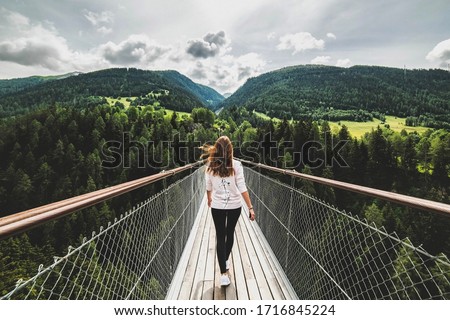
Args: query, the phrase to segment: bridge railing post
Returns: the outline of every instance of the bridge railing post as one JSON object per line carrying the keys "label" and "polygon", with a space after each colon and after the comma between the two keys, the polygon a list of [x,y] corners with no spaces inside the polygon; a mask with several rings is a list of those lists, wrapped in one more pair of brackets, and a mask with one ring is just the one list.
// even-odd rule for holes
{"label": "bridge railing post", "polygon": [[293,201],[294,185],[295,181],[294,177],[291,176],[291,181],[290,196],[289,203],[288,220],[288,224],[287,226],[288,230],[286,233],[286,247],[285,266],[285,270],[288,270],[289,260],[289,250],[291,226],[291,221],[293,210]]}
{"label": "bridge railing post", "polygon": [[[261,168],[262,167],[258,166],[258,196],[261,197]],[[256,212],[259,213],[261,211],[262,207],[260,204],[260,201],[256,201]],[[259,214],[256,217],[257,221],[260,222],[261,222]]]}
{"label": "bridge railing post", "polygon": [[[167,182],[167,178],[163,178],[163,191],[164,189],[163,203],[165,214],[166,221],[169,221],[169,198],[168,191],[167,186],[168,188]],[[174,250],[172,250],[173,245],[174,247],[173,237],[169,236],[167,240],[168,242],[168,257],[170,272],[171,278],[173,275],[173,267],[174,269],[173,262],[174,261],[173,254]],[[164,169],[163,172],[165,171]]]}

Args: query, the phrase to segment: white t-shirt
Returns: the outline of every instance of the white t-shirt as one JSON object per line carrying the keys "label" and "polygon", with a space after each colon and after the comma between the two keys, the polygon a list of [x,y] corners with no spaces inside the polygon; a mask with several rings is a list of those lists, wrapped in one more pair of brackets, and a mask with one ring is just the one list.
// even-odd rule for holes
{"label": "white t-shirt", "polygon": [[233,159],[233,163],[234,175],[227,177],[214,176],[210,173],[206,172],[205,176],[206,180],[206,191],[212,191],[212,200],[211,207],[217,209],[236,209],[242,206],[241,203],[241,194],[247,190],[245,182],[242,163],[239,161]]}

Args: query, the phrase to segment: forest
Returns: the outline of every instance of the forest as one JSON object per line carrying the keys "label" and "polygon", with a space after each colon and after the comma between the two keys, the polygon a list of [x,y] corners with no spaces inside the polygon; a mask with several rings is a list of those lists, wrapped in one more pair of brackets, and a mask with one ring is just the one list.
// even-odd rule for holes
{"label": "forest", "polygon": [[357,66],[349,68],[344,68],[325,66],[306,65],[289,67],[266,73],[250,79],[230,97],[219,105],[223,107],[238,106],[244,106],[248,109],[264,113],[270,117],[319,120],[324,119],[331,121],[348,120],[364,122],[375,118],[382,119],[383,115],[393,115],[401,117],[410,117],[409,124],[438,128],[450,128],[450,73],[443,70],[407,70],[383,67]]}
{"label": "forest", "polygon": [[[108,104],[109,95],[83,95],[60,102],[51,102],[57,86],[53,83],[50,91],[38,90],[40,83],[28,91],[1,97],[2,110],[15,113],[0,120],[0,217],[24,210],[152,174],[199,160],[203,143],[212,143],[221,134],[229,135],[235,146],[235,156],[297,171],[446,203],[450,203],[450,132],[445,129],[431,129],[423,134],[392,131],[388,128],[378,127],[361,138],[352,137],[344,125],[337,131],[332,131],[327,121],[308,117],[292,120],[285,115],[282,121],[273,121],[256,116],[246,105],[226,107],[218,116],[191,94],[189,103],[172,93],[157,96],[158,108],[148,94],[167,87],[142,87],[142,91],[114,93],[112,97],[130,97],[136,93],[134,103],[128,107],[118,104]],[[16,279],[26,278],[35,273],[40,263],[48,264],[52,256],[64,253],[69,245],[76,245],[82,238],[127,210],[134,204],[161,190],[163,184],[155,184],[39,227],[19,236],[3,240],[0,249],[0,297],[12,288]],[[432,254],[450,254],[450,221],[442,216],[421,212],[365,197],[353,195],[306,182],[297,182],[295,186],[327,202],[384,227],[390,232],[396,231],[400,238],[408,238]],[[122,142],[123,162],[110,164],[111,151],[107,146],[112,142]],[[5,104],[16,96],[23,107],[16,112]],[[188,110],[188,114],[168,113],[165,108],[178,111]],[[25,104],[26,97],[40,103]],[[344,145],[338,149],[332,147],[341,141]],[[341,158],[345,162],[335,163],[333,159]],[[103,88],[95,88],[95,94],[102,92]],[[324,147],[318,148],[315,142]]]}

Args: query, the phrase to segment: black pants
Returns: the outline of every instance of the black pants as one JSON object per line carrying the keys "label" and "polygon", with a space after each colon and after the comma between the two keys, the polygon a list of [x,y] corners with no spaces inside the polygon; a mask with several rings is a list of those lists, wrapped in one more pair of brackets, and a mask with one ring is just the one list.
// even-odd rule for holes
{"label": "black pants", "polygon": [[217,256],[221,272],[222,273],[226,273],[226,262],[228,259],[232,249],[234,241],[234,235],[235,227],[240,216],[241,208],[233,209],[218,209],[212,208],[212,215],[216,231],[217,245]]}

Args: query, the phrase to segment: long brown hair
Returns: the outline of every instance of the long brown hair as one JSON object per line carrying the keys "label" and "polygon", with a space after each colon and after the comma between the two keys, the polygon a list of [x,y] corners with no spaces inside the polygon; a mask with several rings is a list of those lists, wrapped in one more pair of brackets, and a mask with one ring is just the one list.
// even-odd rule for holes
{"label": "long brown hair", "polygon": [[205,157],[208,156],[207,171],[213,175],[217,175],[221,177],[228,177],[234,175],[233,162],[233,148],[232,144],[230,140],[227,136],[220,136],[217,140],[213,146],[205,146],[204,148],[206,151]]}

